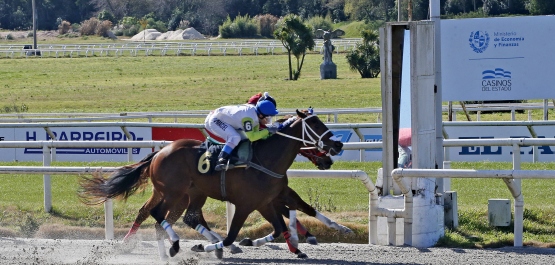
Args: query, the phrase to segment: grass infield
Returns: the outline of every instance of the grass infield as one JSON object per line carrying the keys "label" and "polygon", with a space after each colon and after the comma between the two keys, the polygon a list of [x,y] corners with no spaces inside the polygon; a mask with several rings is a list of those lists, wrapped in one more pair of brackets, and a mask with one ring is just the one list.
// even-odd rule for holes
{"label": "grass infield", "polygon": [[[323,108],[360,108],[381,106],[380,79],[361,79],[358,74],[349,70],[344,54],[334,54],[333,61],[337,64],[338,80],[320,80],[319,71],[322,55],[312,53],[306,56],[300,80],[287,82],[287,57],[283,55],[249,56],[180,56],[57,58],[0,59],[0,113],[9,113],[24,109],[30,113],[104,113],[160,111],[207,110],[221,105],[243,103],[254,93],[268,91],[276,98],[280,109]],[[53,210],[50,214],[43,211],[42,177],[38,175],[4,175],[0,187],[0,236],[36,236],[57,238],[70,237],[103,237],[104,208],[85,206],[76,198],[77,176],[52,176]],[[361,183],[353,179],[290,179],[291,186],[308,202],[335,220],[352,228],[356,232],[351,235],[339,235],[313,219],[299,215],[321,242],[343,242],[368,243],[368,195]],[[453,179],[452,188],[458,192],[460,227],[448,232],[438,245],[458,247],[481,247],[511,245],[513,227],[495,228],[488,225],[487,200],[491,198],[512,198],[502,180]],[[555,182],[550,180],[522,180],[525,203],[524,244],[549,246],[555,240],[555,208],[553,191]],[[114,209],[116,236],[121,238],[132,224],[138,210],[150,195],[148,188],[144,193],[134,195],[126,202],[116,202]],[[204,210],[210,225],[221,233],[225,233],[224,204],[210,200]],[[265,236],[272,228],[255,213],[247,221],[241,236]],[[331,169],[363,169],[374,179],[381,162],[368,162],[360,163],[339,161]],[[477,163],[452,163],[452,168],[499,169],[511,169],[511,163],[496,163],[484,161]],[[341,115],[339,121],[343,123],[377,122],[378,115]],[[103,162],[55,163],[60,166],[121,165],[116,163]],[[511,119],[507,112],[480,116],[482,121]],[[523,169],[554,169],[553,163],[524,164]],[[176,226],[187,237],[200,238],[193,230],[186,228],[180,220]],[[144,236],[152,236],[153,219],[149,218],[143,226],[149,231]],[[310,163],[294,163],[293,168],[314,169]],[[2,162],[0,165],[40,165],[40,163]],[[541,109],[532,113],[532,119],[541,119]],[[528,120],[527,113],[517,114],[517,120]],[[464,120],[464,114],[460,113],[456,120]]]}

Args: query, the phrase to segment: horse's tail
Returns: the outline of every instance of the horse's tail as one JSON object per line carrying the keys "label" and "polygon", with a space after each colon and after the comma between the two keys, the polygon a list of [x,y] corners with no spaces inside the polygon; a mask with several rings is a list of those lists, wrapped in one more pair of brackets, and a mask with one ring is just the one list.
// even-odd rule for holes
{"label": "horse's tail", "polygon": [[80,179],[79,183],[81,187],[78,193],[78,195],[82,202],[86,204],[93,205],[99,204],[113,198],[126,200],[126,199],[137,191],[143,188],[148,181],[149,175],[148,169],[154,157],[158,151],[151,153],[140,161],[134,164],[124,166],[118,169],[107,178],[105,178],[98,172],[93,173],[91,178],[84,176]]}

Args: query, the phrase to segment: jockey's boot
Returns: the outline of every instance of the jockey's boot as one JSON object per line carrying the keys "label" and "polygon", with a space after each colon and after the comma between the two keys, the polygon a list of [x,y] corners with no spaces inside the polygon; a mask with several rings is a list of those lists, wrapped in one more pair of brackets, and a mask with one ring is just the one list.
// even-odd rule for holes
{"label": "jockey's boot", "polygon": [[219,158],[217,163],[215,167],[215,170],[218,171],[231,169],[235,166],[233,164],[229,164],[229,162],[230,154],[224,151],[221,151],[218,158]]}

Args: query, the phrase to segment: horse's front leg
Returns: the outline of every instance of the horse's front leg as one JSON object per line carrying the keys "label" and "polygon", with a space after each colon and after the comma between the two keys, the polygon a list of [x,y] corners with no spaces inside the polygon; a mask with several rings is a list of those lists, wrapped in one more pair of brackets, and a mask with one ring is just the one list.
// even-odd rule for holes
{"label": "horse's front leg", "polygon": [[287,186],[286,195],[285,200],[287,205],[291,208],[299,210],[308,215],[316,218],[326,225],[327,227],[335,229],[342,233],[351,233],[352,230],[345,226],[339,224],[325,216],[319,212],[303,200],[294,190]]}
{"label": "horse's front leg", "polygon": [[339,224],[320,213],[321,212],[316,211],[316,215],[315,217],[327,226],[331,228],[335,229],[342,233],[352,233],[352,230],[349,228],[340,224]]}
{"label": "horse's front leg", "polygon": [[[214,231],[209,229],[208,225],[205,220],[201,209],[200,220],[200,228],[197,224],[198,229],[206,228],[207,229],[209,233],[200,233],[203,235],[212,243],[216,243],[224,240],[223,237]],[[229,247],[232,254],[242,253],[242,250],[234,244],[232,243]],[[198,230],[196,229],[196,231],[200,231]]]}
{"label": "horse's front leg", "polygon": [[285,239],[289,249],[292,253],[296,254],[298,258],[307,258],[307,255],[301,251],[298,247],[298,238],[296,226],[296,210],[289,210],[289,227],[294,232],[290,234],[285,223],[285,222],[281,216],[277,214],[275,207],[266,207],[259,210],[259,211],[265,219],[271,222],[274,228],[274,233],[262,238],[253,241],[253,246],[258,246],[270,241],[266,241],[271,235],[272,241],[276,237],[282,232]]}
{"label": "horse's front leg", "polygon": [[[220,244],[223,240],[221,236],[209,229],[202,213],[202,207],[205,203],[208,197],[192,187],[189,191],[189,198],[190,202],[183,218],[183,222],[195,230],[209,240],[212,244],[202,247],[202,245],[193,246],[192,250],[198,252],[204,251],[208,252],[216,250],[216,257],[220,259],[223,258],[223,244]],[[227,245],[230,249],[232,254],[241,253],[241,249],[232,244]],[[212,248],[207,246],[218,246]]]}

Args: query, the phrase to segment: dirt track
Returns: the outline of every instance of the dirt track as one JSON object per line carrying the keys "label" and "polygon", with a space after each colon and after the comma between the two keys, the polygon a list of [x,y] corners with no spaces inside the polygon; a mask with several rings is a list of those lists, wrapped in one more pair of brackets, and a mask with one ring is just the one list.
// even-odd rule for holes
{"label": "dirt track", "polygon": [[[518,248],[510,247],[484,250],[472,249],[423,248],[379,246],[362,244],[325,243],[314,246],[303,243],[299,247],[308,255],[309,259],[299,259],[287,250],[287,246],[282,243],[270,243],[258,248],[252,247],[242,247],[243,253],[231,255],[229,251],[225,249],[223,260],[217,259],[213,253],[197,253],[190,250],[193,245],[207,242],[203,241],[181,241],[182,252],[167,261],[161,261],[158,256],[157,243],[153,241],[139,241],[134,249],[129,253],[122,253],[119,241],[85,240],[65,240],[10,238],[0,237],[0,264],[184,264],[278,264],[282,265],[293,264],[421,264],[519,264],[553,264],[555,259],[555,249],[523,247]],[[168,248],[170,243],[165,243]]]}

